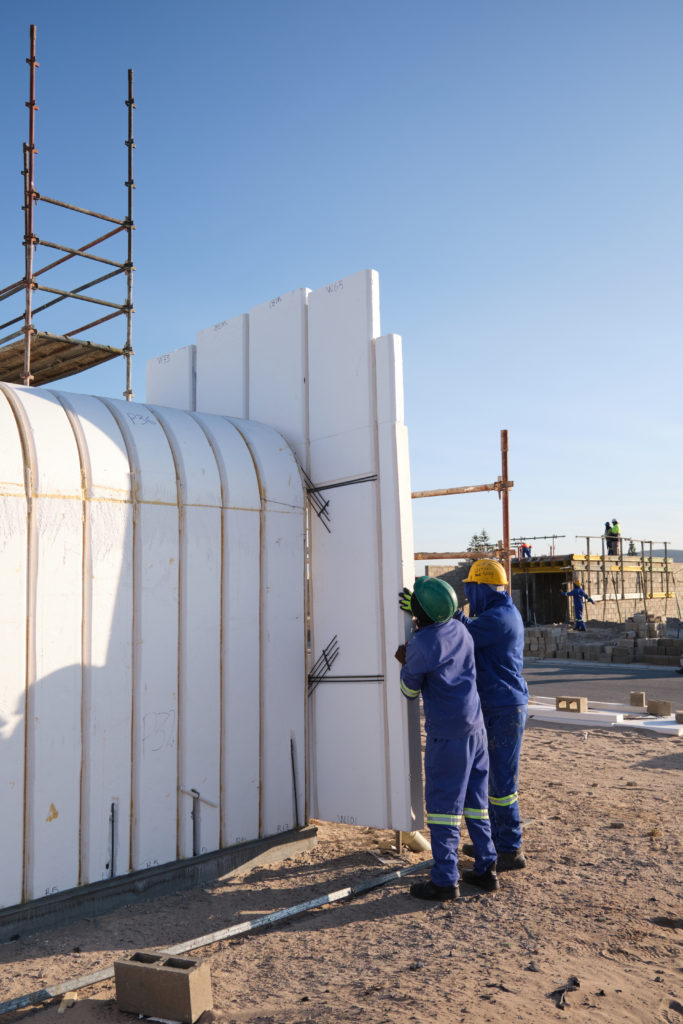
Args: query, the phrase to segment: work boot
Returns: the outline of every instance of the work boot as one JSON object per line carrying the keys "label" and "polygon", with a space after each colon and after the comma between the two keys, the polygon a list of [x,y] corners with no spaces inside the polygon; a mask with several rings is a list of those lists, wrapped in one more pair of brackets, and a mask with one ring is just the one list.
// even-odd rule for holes
{"label": "work boot", "polygon": [[[528,865],[521,847],[515,850],[497,853],[497,871],[522,870]],[[470,843],[464,843],[461,849],[462,854],[470,857],[474,857],[474,846]]]}
{"label": "work boot", "polygon": [[419,899],[443,902],[458,899],[460,894],[458,885],[440,886],[436,886],[431,879],[427,881],[414,883],[410,886],[410,895]]}
{"label": "work boot", "polygon": [[526,868],[527,864],[526,859],[521,848],[516,850],[503,852],[498,852],[497,869],[498,872],[504,871],[519,870]]}
{"label": "work boot", "polygon": [[494,864],[490,866],[484,873],[478,874],[473,871],[467,870],[462,872],[462,880],[473,886],[481,889],[486,892],[492,892],[499,889],[499,882]]}

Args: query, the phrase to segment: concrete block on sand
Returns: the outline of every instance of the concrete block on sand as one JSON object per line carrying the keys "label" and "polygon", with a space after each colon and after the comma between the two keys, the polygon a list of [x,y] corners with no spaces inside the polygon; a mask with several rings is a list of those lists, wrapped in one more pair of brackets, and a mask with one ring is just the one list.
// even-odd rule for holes
{"label": "concrete block on sand", "polygon": [[117,1007],[121,1011],[193,1024],[204,1011],[213,1008],[209,964],[192,959],[137,952],[125,960],[114,962]]}
{"label": "concrete block on sand", "polygon": [[555,698],[556,702],[556,709],[560,711],[584,713],[588,711],[588,699],[585,697],[559,696]]}
{"label": "concrete block on sand", "polygon": [[647,701],[647,713],[656,716],[670,716],[672,713],[672,706],[670,702],[656,699],[652,699]]}

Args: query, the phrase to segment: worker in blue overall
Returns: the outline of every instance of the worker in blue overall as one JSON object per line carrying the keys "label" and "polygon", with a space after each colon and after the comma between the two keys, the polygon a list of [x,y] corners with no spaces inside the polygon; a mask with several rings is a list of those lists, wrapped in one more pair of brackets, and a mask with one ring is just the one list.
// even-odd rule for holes
{"label": "worker in blue overall", "polygon": [[595,603],[591,597],[586,593],[580,585],[579,581],[575,579],[573,589],[567,592],[562,591],[563,597],[572,597],[574,606],[574,616],[575,624],[573,628],[578,631],[586,631],[586,626],[583,617],[584,599],[591,603]]}
{"label": "worker in blue overall", "polygon": [[[471,618],[457,610],[456,616],[467,628],[474,642],[478,688],[488,740],[489,764],[489,802],[492,836],[497,853],[497,871],[522,870],[527,865],[523,850],[518,795],[519,761],[528,708],[528,687],[523,675],[524,628],[522,618],[506,590],[507,578],[503,566],[493,559],[480,559],[473,563],[463,584]],[[471,854],[473,849],[467,844],[463,846],[463,853]]]}
{"label": "worker in blue overall", "polygon": [[411,884],[410,895],[423,900],[448,901],[459,897],[458,851],[461,821],[464,816],[473,845],[475,870],[461,872],[463,880],[487,892],[495,891],[499,886],[496,870],[496,851],[492,841],[488,807],[488,760],[486,736],[479,697],[476,688],[474,646],[466,628],[452,617],[457,609],[457,597],[449,584],[439,579],[423,576],[416,579],[414,593],[404,590],[399,597],[402,610],[409,610],[416,621],[417,630],[406,645],[399,646],[395,656],[401,664],[401,690],[408,700],[415,700],[422,694],[426,729],[425,772],[425,799],[433,856],[430,881]]}

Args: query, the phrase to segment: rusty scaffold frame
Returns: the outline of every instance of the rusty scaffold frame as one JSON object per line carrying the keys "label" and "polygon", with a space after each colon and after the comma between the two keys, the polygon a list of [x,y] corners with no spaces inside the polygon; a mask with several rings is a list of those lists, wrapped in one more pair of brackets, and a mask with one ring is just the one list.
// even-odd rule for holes
{"label": "rusty scaffold frame", "polygon": [[[28,124],[28,142],[23,145],[25,274],[23,278],[0,290],[0,302],[24,291],[25,297],[24,313],[0,324],[0,331],[23,321],[23,328],[0,338],[0,381],[35,386],[55,381],[120,356],[124,357],[126,364],[126,386],[123,395],[129,402],[132,398],[132,313],[132,284],[134,268],[132,256],[133,220],[133,150],[135,146],[133,135],[133,71],[128,69],[128,95],[125,104],[128,108],[127,163],[127,215],[125,219],[116,218],[43,195],[35,188],[35,113],[39,109],[36,100],[36,25],[30,25],[30,34]],[[76,249],[41,238],[35,234],[34,211],[39,201],[115,225],[112,229]],[[109,308],[113,311],[62,334],[55,334],[38,329],[33,321],[34,316],[67,299],[74,299]],[[50,287],[36,279],[76,257],[115,268],[105,274],[69,290]],[[123,348],[99,344],[75,336],[122,315],[126,316],[126,339]],[[126,276],[126,297],[124,303],[116,303],[84,293],[96,286],[122,274]],[[127,236],[126,262],[118,262],[90,252],[97,246],[122,232]],[[34,264],[37,246],[59,251],[67,254],[36,270]],[[34,292],[44,292],[57,297],[38,306],[34,306]]]}
{"label": "rusty scaffold frame", "polygon": [[502,523],[503,531],[502,546],[490,551],[432,552],[414,552],[415,560],[469,559],[474,560],[484,557],[495,557],[503,561],[508,581],[507,591],[511,591],[511,560],[513,553],[510,549],[509,508],[509,492],[515,483],[508,478],[508,461],[509,443],[507,430],[501,430],[500,435],[501,465],[501,474],[495,482],[488,484],[475,485],[433,490],[411,492],[412,499],[421,498],[491,491],[496,491],[502,503]]}

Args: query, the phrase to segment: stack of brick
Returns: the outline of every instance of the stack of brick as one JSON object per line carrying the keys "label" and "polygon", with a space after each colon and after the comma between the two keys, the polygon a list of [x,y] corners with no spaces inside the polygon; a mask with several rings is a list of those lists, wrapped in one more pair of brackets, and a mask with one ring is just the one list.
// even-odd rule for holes
{"label": "stack of brick", "polygon": [[565,658],[596,662],[626,664],[636,662],[655,665],[678,667],[683,657],[683,625],[679,620],[669,620],[665,623],[660,617],[640,613],[627,620],[609,641],[594,641],[582,634],[580,640],[574,633],[570,636],[566,625],[539,626],[526,628],[524,653],[526,657],[545,659],[552,658]]}
{"label": "stack of brick", "polygon": [[545,626],[530,627],[525,630],[525,642],[524,655],[537,658],[569,658],[568,647],[568,634],[566,625],[549,625]]}
{"label": "stack of brick", "polygon": [[635,640],[635,660],[646,664],[676,666],[680,665],[683,654],[683,638],[661,636],[656,638],[639,638]]}
{"label": "stack of brick", "polygon": [[662,620],[661,616],[656,616],[643,612],[638,612],[626,620],[625,625],[625,629],[628,633],[632,633],[637,639],[653,638],[659,636],[659,628],[662,624]]}

